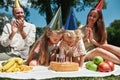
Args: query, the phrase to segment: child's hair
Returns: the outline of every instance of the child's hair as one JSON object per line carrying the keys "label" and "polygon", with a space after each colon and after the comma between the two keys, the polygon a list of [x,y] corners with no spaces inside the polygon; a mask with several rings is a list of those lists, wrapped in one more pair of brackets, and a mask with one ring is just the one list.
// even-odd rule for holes
{"label": "child's hair", "polygon": [[75,40],[79,41],[83,36],[83,35],[80,29],[76,29],[78,30],[75,30],[75,32],[77,39]]}
{"label": "child's hair", "polygon": [[49,65],[49,59],[48,46],[48,42],[50,41],[49,38],[50,36],[54,36],[52,35],[54,34],[58,36],[61,36],[62,39],[63,31],[64,30],[50,30],[50,29],[47,25],[45,33],[36,41],[31,50],[27,61],[26,62],[27,65],[29,65],[30,61],[34,59],[33,56],[35,55],[35,51],[34,51],[37,46],[40,45],[39,48],[40,46],[39,50],[39,54],[38,52],[39,55],[39,58],[37,60],[39,65]]}
{"label": "child's hair", "polygon": [[82,37],[82,34],[80,30],[78,29],[76,30],[66,30],[66,31],[63,36],[63,39],[69,41],[75,40],[79,41]]}
{"label": "child's hair", "polygon": [[69,41],[76,40],[76,35],[74,31],[75,30],[66,30],[63,36],[63,40]]}

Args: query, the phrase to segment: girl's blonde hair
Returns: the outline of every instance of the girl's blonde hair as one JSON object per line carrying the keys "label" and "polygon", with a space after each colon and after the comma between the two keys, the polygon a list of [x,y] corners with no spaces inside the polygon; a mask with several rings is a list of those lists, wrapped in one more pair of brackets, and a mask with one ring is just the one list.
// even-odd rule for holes
{"label": "girl's blonde hair", "polygon": [[76,40],[76,35],[74,31],[72,30],[66,30],[63,36],[63,40],[69,41]]}
{"label": "girl's blonde hair", "polygon": [[78,30],[66,30],[63,36],[63,39],[69,41],[75,40],[78,41],[82,38],[82,35],[81,30],[77,29]]}

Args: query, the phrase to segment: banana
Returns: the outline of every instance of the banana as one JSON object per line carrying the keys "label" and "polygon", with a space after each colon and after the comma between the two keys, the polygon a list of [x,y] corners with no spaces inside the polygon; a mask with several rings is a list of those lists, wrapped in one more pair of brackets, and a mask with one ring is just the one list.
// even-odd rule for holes
{"label": "banana", "polygon": [[3,71],[5,71],[11,67],[15,62],[15,60],[9,60],[3,67]]}
{"label": "banana", "polygon": [[16,58],[17,62],[19,65],[23,64],[23,59],[21,58]]}
{"label": "banana", "polygon": [[16,60],[14,61],[21,65],[22,63],[23,65],[23,59],[18,57],[14,57],[8,60]]}
{"label": "banana", "polygon": [[21,71],[26,71],[27,67],[26,69],[26,65],[23,65],[19,66],[19,67]]}
{"label": "banana", "polygon": [[19,67],[20,71],[25,71],[32,70],[34,68],[32,66],[22,65],[20,66]]}
{"label": "banana", "polygon": [[20,72],[20,69],[18,67],[14,69],[13,72]]}
{"label": "banana", "polygon": [[4,67],[0,66],[0,72],[3,72],[3,68]]}
{"label": "banana", "polygon": [[0,64],[3,66],[9,62],[7,61],[3,62]]}
{"label": "banana", "polygon": [[17,63],[15,63],[7,70],[5,71],[8,72],[13,72],[16,67],[17,67]]}
{"label": "banana", "polygon": [[15,60],[15,62],[17,62],[19,64],[23,64],[23,59],[18,57],[15,57],[8,60]]}
{"label": "banana", "polygon": [[32,66],[27,66],[29,67],[26,69],[31,70],[34,68]]}

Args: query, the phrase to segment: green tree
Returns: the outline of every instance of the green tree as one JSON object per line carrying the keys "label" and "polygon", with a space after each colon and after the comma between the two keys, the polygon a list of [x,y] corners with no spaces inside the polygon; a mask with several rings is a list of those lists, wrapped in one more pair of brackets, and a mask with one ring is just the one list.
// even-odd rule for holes
{"label": "green tree", "polygon": [[114,20],[110,25],[110,26],[115,28],[116,29],[120,28],[120,20]]}
{"label": "green tree", "polygon": [[44,33],[45,29],[45,27],[42,28],[38,27],[36,29],[36,40]]}
{"label": "green tree", "polygon": [[115,20],[109,25],[111,26],[107,27],[108,39],[108,43],[115,45],[120,47],[120,20]]}

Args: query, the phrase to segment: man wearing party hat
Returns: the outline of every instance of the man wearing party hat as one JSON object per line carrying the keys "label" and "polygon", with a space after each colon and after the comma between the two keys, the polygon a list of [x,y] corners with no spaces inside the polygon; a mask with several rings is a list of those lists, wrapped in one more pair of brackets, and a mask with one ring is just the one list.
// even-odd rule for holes
{"label": "man wearing party hat", "polygon": [[80,28],[83,34],[84,35],[83,40],[85,44],[86,52],[87,50],[86,60],[91,60],[96,56],[100,56],[106,60],[112,61],[113,63],[120,64],[120,48],[109,44],[107,42],[107,31],[106,31],[104,22],[102,14],[102,9],[104,0],[100,0],[96,6],[92,9],[90,11],[88,14],[87,19],[86,25],[85,26],[81,26]]}
{"label": "man wearing party hat", "polygon": [[2,34],[2,36],[0,40],[1,42],[1,46],[2,44],[5,48],[6,49],[5,52],[1,53],[0,54],[0,60],[4,60],[8,59],[12,57],[20,57],[24,59],[27,59],[29,50],[31,45],[33,44],[35,40],[35,36],[36,30],[35,25],[32,24],[25,21],[24,18],[24,11],[22,7],[21,8],[20,4],[18,0],[15,0],[14,3],[13,9],[13,13],[14,19],[10,22],[12,23],[7,23],[4,27]]}

